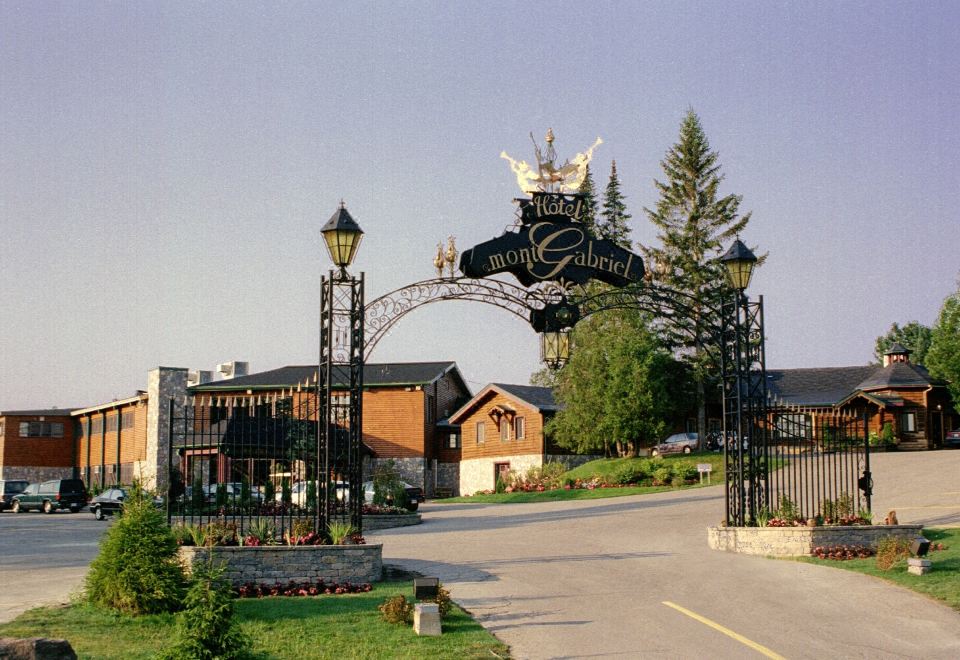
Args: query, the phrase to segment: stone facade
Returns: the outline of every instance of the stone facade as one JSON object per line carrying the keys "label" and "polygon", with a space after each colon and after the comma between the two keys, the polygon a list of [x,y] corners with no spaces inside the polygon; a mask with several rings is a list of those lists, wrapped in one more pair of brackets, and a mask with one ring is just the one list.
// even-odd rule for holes
{"label": "stone facade", "polygon": [[181,561],[188,570],[196,563],[207,560],[212,553],[214,561],[226,563],[226,576],[235,586],[250,582],[265,584],[283,583],[291,581],[304,582],[348,582],[355,584],[380,581],[383,573],[382,554],[382,544],[360,545],[221,547],[206,548],[192,547],[180,547],[179,552]]}
{"label": "stone facade", "polygon": [[450,495],[455,496],[460,495],[460,463],[441,463],[436,463],[436,488],[446,489]]}
{"label": "stone facade", "polygon": [[911,539],[921,535],[922,525],[875,525],[869,526],[766,527],[708,527],[708,544],[711,549],[752,555],[782,557],[810,556],[812,550],[818,546],[859,545],[875,548],[879,540],[887,536],[903,537]]}
{"label": "stone facade", "polygon": [[392,463],[401,480],[413,486],[419,486],[425,489],[428,470],[425,459],[421,457],[411,458],[373,459],[367,460],[364,465],[364,480],[371,480],[375,471],[380,467]]}
{"label": "stone facade", "polygon": [[419,514],[399,515],[365,515],[362,522],[363,523],[363,533],[398,527],[417,525],[422,523],[422,516]]}
{"label": "stone facade", "polygon": [[169,457],[170,399],[182,406],[186,398],[187,376],[188,370],[184,368],[159,367],[148,373],[148,403],[146,456],[144,461],[134,466],[135,474],[139,475],[145,487],[157,489],[162,492],[166,490],[168,481],[167,469]]}
{"label": "stone facade", "polygon": [[26,480],[32,482],[41,482],[51,480],[73,478],[74,469],[69,467],[49,467],[27,466],[0,466],[0,479],[9,480]]}
{"label": "stone facade", "polygon": [[532,455],[508,455],[496,457],[487,457],[471,459],[462,461],[460,467],[460,481],[461,495],[471,495],[479,491],[494,489],[496,484],[495,471],[495,465],[499,463],[508,463],[510,469],[520,474],[525,473],[530,467],[543,467],[543,456],[539,454]]}

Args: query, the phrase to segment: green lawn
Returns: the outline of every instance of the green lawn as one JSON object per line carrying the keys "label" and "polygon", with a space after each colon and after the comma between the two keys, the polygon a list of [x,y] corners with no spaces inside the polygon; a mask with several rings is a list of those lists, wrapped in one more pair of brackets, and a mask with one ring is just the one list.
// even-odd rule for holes
{"label": "green lawn", "polygon": [[[238,621],[254,642],[254,658],[264,659],[339,658],[377,658],[392,659],[449,658],[453,659],[509,657],[508,649],[456,606],[443,624],[443,635],[439,637],[418,637],[409,626],[389,624],[381,619],[377,608],[387,597],[400,593],[412,600],[412,580],[376,583],[372,592],[359,594],[294,598],[239,599],[235,601]],[[152,658],[173,641],[174,615],[122,616],[85,605],[73,605],[63,608],[40,608],[29,611],[10,623],[0,625],[0,636],[64,638],[69,641],[81,659],[130,660]]]}
{"label": "green lawn", "polygon": [[615,481],[614,475],[632,463],[642,461],[662,461],[664,465],[669,466],[679,461],[695,464],[710,463],[712,467],[709,485],[705,476],[702,484],[699,482],[676,487],[669,486],[635,485],[626,486],[547,490],[542,492],[521,492],[489,494],[433,500],[438,503],[522,503],[567,500],[595,499],[654,493],[687,488],[696,488],[701,486],[723,484],[724,466],[722,453],[705,452],[686,455],[668,456],[654,459],[646,458],[634,458],[600,459],[589,462],[565,473],[564,478],[579,479],[585,482],[594,479],[601,484]]}
{"label": "green lawn", "polygon": [[956,610],[960,610],[960,529],[956,528],[947,529],[927,529],[922,533],[929,541],[942,543],[947,549],[929,553],[927,557],[933,562],[931,572],[923,576],[910,575],[907,571],[906,560],[902,560],[889,571],[883,571],[877,568],[875,558],[842,561],[824,560],[803,557],[802,561],[854,571],[887,580],[942,601]]}

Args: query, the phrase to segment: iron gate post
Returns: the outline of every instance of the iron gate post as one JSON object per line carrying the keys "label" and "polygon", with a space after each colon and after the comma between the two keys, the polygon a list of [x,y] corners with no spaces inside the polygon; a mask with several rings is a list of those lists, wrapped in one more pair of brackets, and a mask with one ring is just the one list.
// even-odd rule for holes
{"label": "iron gate post", "polygon": [[317,385],[317,467],[316,481],[322,489],[316,520],[318,530],[325,531],[331,521],[349,522],[357,533],[362,533],[362,402],[364,355],[364,273],[356,278],[342,269],[338,272],[332,271],[321,278],[320,340]]}

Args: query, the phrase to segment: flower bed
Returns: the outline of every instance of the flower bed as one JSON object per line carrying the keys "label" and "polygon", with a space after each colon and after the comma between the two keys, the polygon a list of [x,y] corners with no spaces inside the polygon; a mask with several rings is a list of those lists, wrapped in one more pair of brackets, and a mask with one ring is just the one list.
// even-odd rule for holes
{"label": "flower bed", "polygon": [[881,538],[888,537],[899,537],[911,539],[921,535],[922,525],[855,525],[845,526],[731,527],[708,527],[708,544],[711,549],[761,556],[809,556],[817,547],[862,546],[875,549]]}

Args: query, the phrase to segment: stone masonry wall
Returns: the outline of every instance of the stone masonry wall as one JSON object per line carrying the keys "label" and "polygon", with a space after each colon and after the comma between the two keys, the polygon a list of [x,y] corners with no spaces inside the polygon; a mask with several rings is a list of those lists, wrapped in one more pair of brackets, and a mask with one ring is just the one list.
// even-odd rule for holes
{"label": "stone masonry wall", "polygon": [[920,536],[922,525],[900,525],[894,526],[874,525],[862,526],[774,527],[708,527],[708,545],[711,549],[759,556],[808,556],[817,546],[860,545],[875,548],[881,538],[889,536],[912,538]]}
{"label": "stone masonry wall", "polygon": [[183,406],[186,396],[187,369],[181,368],[158,367],[148,373],[148,402],[147,425],[146,458],[140,469],[140,475],[146,488],[156,488],[162,492],[166,490],[169,476],[167,472],[169,448],[170,400],[174,399],[177,405]]}
{"label": "stone masonry wall", "polygon": [[532,467],[543,467],[543,457],[539,454],[531,455],[508,455],[500,457],[487,457],[464,460],[460,465],[460,495],[470,495],[483,490],[493,490],[495,486],[494,465],[498,463],[509,463],[510,469],[522,474]]}
{"label": "stone masonry wall", "polygon": [[382,544],[365,545],[325,546],[278,546],[201,548],[195,547],[180,547],[179,552],[181,560],[188,570],[197,562],[206,561],[212,551],[214,561],[226,563],[226,576],[235,586],[248,582],[267,584],[291,582],[349,582],[354,584],[381,581],[383,572],[382,555]]}
{"label": "stone masonry wall", "polygon": [[0,479],[9,480],[26,480],[32,482],[40,482],[58,479],[67,479],[73,477],[73,468],[69,467],[16,466],[0,466]]}

